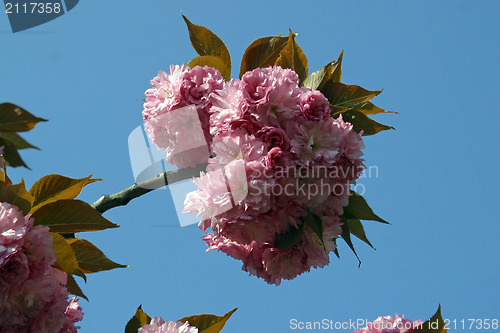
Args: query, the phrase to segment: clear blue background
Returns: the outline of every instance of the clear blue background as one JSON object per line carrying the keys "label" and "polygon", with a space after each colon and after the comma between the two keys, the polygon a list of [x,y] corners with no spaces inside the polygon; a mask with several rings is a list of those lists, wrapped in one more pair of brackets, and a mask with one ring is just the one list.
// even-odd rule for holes
{"label": "clear blue background", "polygon": [[[398,129],[366,138],[366,164],[379,167],[378,178],[364,179],[367,200],[379,215],[392,222],[391,226],[366,221],[366,231],[377,251],[356,240],[361,267],[344,242],[340,242],[341,260],[332,257],[331,266],[305,274],[276,288],[240,270],[241,263],[217,252],[206,253],[201,232],[195,226],[180,228],[166,191],[154,192],[105,213],[121,228],[79,235],[97,244],[111,258],[130,267],[91,275],[83,289],[91,302],[81,301],[86,315],[80,332],[120,332],[140,303],[148,314],[174,320],[190,314],[212,313],[221,315],[235,307],[240,307],[223,332],[291,332],[289,320],[318,321],[326,318],[338,322],[401,313],[412,319],[428,319],[441,303],[445,319],[499,318],[500,301],[499,282],[498,144],[499,32],[499,1],[406,2],[402,1],[254,1],[245,3],[225,1],[148,1],[82,1],[69,13],[49,23],[24,32],[12,34],[6,15],[0,12],[1,59],[0,64],[0,101],[14,101],[34,114],[48,119],[25,137],[43,151],[27,150],[21,154],[33,170],[9,170],[13,179],[24,178],[29,185],[45,174],[56,173],[79,178],[92,174],[106,180],[88,186],[80,197],[91,204],[102,194],[116,192],[134,183],[127,148],[128,133],[141,124],[142,96],[158,70],[188,61],[196,55],[190,44],[181,11],[194,23],[209,27],[226,42],[233,59],[233,77],[238,75],[240,60],[246,46],[259,37],[287,33],[289,27],[300,34],[297,40],[308,56],[310,70],[317,70],[344,51],[343,82],[385,91],[373,101],[383,108],[400,111],[400,115],[379,115],[377,119]],[[483,330],[466,330],[470,332],[496,332]]]}

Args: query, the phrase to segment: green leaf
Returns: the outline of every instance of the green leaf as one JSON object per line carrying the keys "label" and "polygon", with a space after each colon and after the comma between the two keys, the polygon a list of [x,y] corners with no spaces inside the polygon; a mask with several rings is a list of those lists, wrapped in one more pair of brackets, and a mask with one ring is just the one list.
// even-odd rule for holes
{"label": "green leaf", "polygon": [[[24,194],[21,187],[18,185],[7,185],[3,180],[0,184],[0,202],[6,202],[14,205],[18,207],[22,211],[24,215],[28,214],[31,208],[31,204],[28,197],[23,199]],[[21,184],[25,185],[23,182]]]}
{"label": "green leaf", "polygon": [[291,226],[289,231],[286,232],[281,234],[275,234],[275,247],[279,248],[280,249],[289,249],[291,248],[300,241],[303,231],[304,224],[303,223],[297,228]]}
{"label": "green leaf", "polygon": [[362,136],[373,135],[384,130],[395,129],[394,127],[385,125],[377,122],[362,113],[358,111],[352,110],[347,111],[342,113],[343,120],[352,124],[355,132],[360,133],[362,130],[363,132]]}
{"label": "green leaf", "polygon": [[321,69],[311,74],[303,81],[302,85],[308,87],[312,90],[322,90],[325,85],[328,81],[336,82],[340,82],[341,78],[341,66],[343,55],[343,50],[337,60],[331,62],[326,65]]}
{"label": "green leaf", "polygon": [[[20,183],[12,185],[9,186],[10,189],[16,196],[21,198],[29,202],[30,209],[34,201],[34,197],[26,190],[26,188],[23,178]],[[25,208],[24,206],[24,209],[28,209],[27,204]],[[26,215],[29,211],[29,210],[24,214]]]}
{"label": "green leaf", "polygon": [[32,214],[36,225],[42,224],[50,227],[52,232],[65,233],[72,233],[88,231],[96,231],[105,229],[118,227],[118,225],[110,222],[88,204],[82,201],[69,199],[70,200],[61,200],[42,206]]}
{"label": "green leaf", "polygon": [[[0,163],[1,169],[0,167],[0,180],[6,183],[6,185],[11,185],[12,183],[7,174],[7,167],[5,158],[2,153],[1,155],[0,153]],[[3,171],[1,171],[2,167],[3,169]]]}
{"label": "green leaf", "polygon": [[64,272],[71,274],[77,275],[81,277],[86,281],[86,276],[82,271],[79,266],[74,252],[71,246],[68,244],[67,239],[60,235],[61,234],[50,232],[54,240],[53,247],[57,261],[54,265],[54,267],[59,269]]}
{"label": "green leaf", "polygon": [[35,198],[34,207],[48,204],[59,200],[68,199],[72,199],[78,196],[85,185],[101,180],[99,179],[91,179],[92,175],[79,179],[75,179],[54,174],[43,177],[34,183],[29,192]]}
{"label": "green leaf", "polygon": [[343,113],[349,110],[349,108],[338,107],[334,105],[330,105],[331,112],[331,116],[335,118],[337,118],[339,114]]}
{"label": "green leaf", "polygon": [[325,81],[320,90],[325,96],[331,104],[340,107],[344,107],[351,108],[358,105],[369,101],[382,92],[382,90],[377,91],[373,91],[367,90],[359,86],[355,85],[349,85],[339,82],[334,82],[333,80]]}
{"label": "green leaf", "polygon": [[289,68],[297,73],[301,83],[308,75],[308,64],[307,59],[305,55],[301,49],[295,41],[295,36],[290,29],[288,41],[282,50],[278,59],[276,60],[275,65],[280,66],[283,68]]}
{"label": "green leaf", "polygon": [[125,331],[125,333],[137,333],[139,328],[151,322],[151,317],[150,317],[142,310],[141,306],[139,306],[135,314],[129,321],[126,326]]}
{"label": "green leaf", "polygon": [[370,220],[377,221],[382,223],[391,224],[378,216],[377,216],[369,206],[364,198],[359,194],[353,191],[351,191],[348,204],[344,209],[344,214],[341,216],[347,219],[353,219]]}
{"label": "green leaf", "polygon": [[114,262],[109,259],[94,245],[90,242],[84,239],[78,238],[75,238],[67,240],[75,255],[79,266],[81,270],[85,273],[91,273],[119,268],[124,268],[129,266],[119,264]]}
{"label": "green leaf", "polygon": [[301,218],[301,220],[309,226],[316,234],[319,238],[322,244],[326,252],[326,250],[323,238],[323,234],[322,221],[320,217],[308,211],[307,215]]}
{"label": "green leaf", "polygon": [[88,302],[88,299],[79,286],[72,275],[71,274],[67,274],[67,282],[66,287],[69,293],[76,296],[79,296],[87,300]]}
{"label": "green leaf", "polygon": [[344,240],[348,245],[352,251],[355,255],[358,260],[359,264],[359,266],[361,265],[361,261],[359,257],[356,252],[350,236],[350,232],[349,227],[347,223],[344,223],[342,226],[342,235],[341,235]]}
{"label": "green leaf", "polygon": [[362,224],[360,220],[358,219],[343,219],[344,223],[347,223],[349,228],[350,233],[354,235],[361,240],[373,248],[372,244],[371,244],[367,238]]}
{"label": "green leaf", "polygon": [[2,146],[4,147],[3,151],[3,155],[6,161],[8,162],[10,167],[17,167],[22,166],[28,168],[26,169],[30,169],[24,162],[19,154],[18,150],[13,143],[12,143],[5,138],[0,137],[0,147]]}
{"label": "green leaf", "polygon": [[430,319],[425,322],[418,328],[413,331],[415,333],[446,333],[447,331],[445,328],[446,326],[444,321],[441,315],[441,308],[439,304],[437,312],[430,318]]}
{"label": "green leaf", "polygon": [[225,64],[221,58],[213,56],[198,56],[194,58],[187,64],[192,68],[198,65],[199,66],[204,67],[202,66],[207,66],[212,67],[218,69],[225,80],[228,81],[230,80],[230,74],[231,76],[230,70]]}
{"label": "green leaf", "polygon": [[366,220],[374,220],[380,222],[389,224],[388,222],[382,219],[374,213],[362,196],[352,190],[348,204],[344,209],[344,212],[341,218],[344,223],[342,226],[342,237],[346,242],[358,259],[360,266],[361,262],[355,250],[350,235],[351,233],[366,243],[373,248],[372,244],[368,240],[365,234],[364,229],[359,219]]}
{"label": "green leaf", "polygon": [[[336,256],[340,259],[340,255],[338,251],[338,248],[335,248],[334,252]],[[335,242],[336,244],[336,241]]]}
{"label": "green leaf", "polygon": [[354,107],[353,110],[358,111],[366,115],[372,115],[382,113],[392,113],[399,114],[398,112],[392,111],[387,111],[377,106],[370,102],[365,102]]}
{"label": "green leaf", "polygon": [[2,172],[2,167],[5,167],[5,165],[3,165],[3,154],[0,159],[1,162],[0,163],[1,164],[0,171],[0,181],[2,182],[6,182],[6,177],[3,171]]}
{"label": "green leaf", "polygon": [[181,322],[189,322],[189,325],[197,327],[199,333],[217,333],[221,331],[227,321],[231,316],[237,309],[236,308],[222,316],[218,316],[205,314],[186,317],[179,320]]}
{"label": "green leaf", "polygon": [[202,26],[192,24],[183,14],[182,16],[187,25],[189,33],[190,40],[193,47],[200,56],[214,56],[222,59],[223,62],[226,66],[230,73],[231,69],[231,63],[229,51],[223,42],[218,36],[208,29]]}
{"label": "green leaf", "polygon": [[289,38],[288,37],[274,36],[269,36],[258,39],[251,43],[247,48],[242,58],[240,70],[240,79],[243,75],[243,74],[256,68],[265,68],[274,65],[276,61],[279,57],[282,50],[285,46]]}
{"label": "green leaf", "polygon": [[382,90],[376,91],[371,91],[355,85],[348,85],[331,80],[327,80],[319,89],[331,103],[332,112],[332,116],[336,118],[341,114],[344,120],[353,124],[354,131],[359,132],[363,131],[363,135],[372,135],[384,130],[395,129],[392,127],[377,122],[366,116],[379,113],[388,113],[391,111],[386,111],[376,106],[369,101],[382,92]]}
{"label": "green leaf", "polygon": [[39,148],[33,145],[32,145],[19,135],[17,133],[13,132],[2,132],[1,131],[0,136],[11,142],[18,150],[31,148],[35,149],[40,150]]}
{"label": "green leaf", "polygon": [[43,121],[48,121],[44,119],[36,117],[27,111],[20,107],[14,104],[10,103],[2,103],[0,106],[0,132],[19,132],[28,131],[34,128],[37,123]]}

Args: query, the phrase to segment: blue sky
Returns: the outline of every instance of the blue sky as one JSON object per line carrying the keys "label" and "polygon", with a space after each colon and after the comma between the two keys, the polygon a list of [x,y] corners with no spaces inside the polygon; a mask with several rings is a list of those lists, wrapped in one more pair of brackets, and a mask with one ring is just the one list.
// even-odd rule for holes
{"label": "blue sky", "polygon": [[500,215],[497,209],[499,179],[497,95],[500,57],[498,12],[499,2],[444,1],[436,2],[370,1],[343,2],[337,1],[255,1],[248,3],[221,1],[149,1],[81,1],[72,11],[55,20],[24,32],[12,34],[6,14],[0,13],[1,62],[0,101],[11,101],[50,121],[39,125],[25,137],[43,151],[23,151],[23,157],[33,170],[9,170],[12,179],[24,178],[28,185],[45,174],[56,173],[74,177],[93,175],[106,180],[87,187],[80,198],[90,203],[105,193],[113,193],[134,183],[126,141],[131,131],[141,124],[142,98],[151,78],[171,64],[185,63],[195,56],[180,11],[194,23],[207,26],[225,41],[233,59],[233,77],[237,76],[243,50],[256,38],[288,32],[289,27],[300,34],[297,40],[308,56],[310,70],[317,70],[344,51],[343,82],[385,91],[373,101],[383,108],[398,111],[400,115],[380,115],[375,119],[398,128],[365,139],[366,165],[378,167],[378,176],[361,181],[366,187],[365,197],[379,215],[393,224],[389,226],[366,221],[367,234],[377,251],[356,240],[361,267],[344,242],[340,242],[341,260],[332,256],[331,266],[302,275],[275,288],[240,270],[241,263],[217,252],[204,253],[206,247],[196,226],[179,228],[173,205],[166,191],[156,191],[104,214],[122,228],[79,235],[96,243],[110,258],[131,267],[92,275],[82,287],[91,302],[81,301],[86,315],[80,332],[120,332],[140,303],[148,314],[171,320],[198,313],[223,314],[235,307],[240,307],[222,332],[291,332],[290,320],[319,321],[325,318],[338,322],[402,313],[412,319],[428,319],[441,303],[445,319],[497,318],[500,307],[498,245]]}

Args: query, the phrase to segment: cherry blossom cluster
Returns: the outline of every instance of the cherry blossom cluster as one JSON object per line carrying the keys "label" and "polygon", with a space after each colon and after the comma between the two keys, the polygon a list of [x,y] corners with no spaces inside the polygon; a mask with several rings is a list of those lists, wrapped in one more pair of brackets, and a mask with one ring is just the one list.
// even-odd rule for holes
{"label": "cherry blossom cluster", "polygon": [[[167,152],[167,161],[181,168],[209,161],[206,172],[193,180],[199,190],[188,194],[185,201],[185,212],[193,213],[203,218],[198,227],[205,231],[211,228],[203,237],[210,250],[217,249],[236,259],[242,260],[244,270],[272,284],[279,285],[282,279],[292,279],[314,267],[323,267],[329,263],[329,252],[336,250],[336,240],[342,233],[341,215],[348,202],[349,189],[364,169],[361,150],[364,146],[362,138],[342,116],[332,117],[329,102],[321,92],[299,86],[299,76],[292,70],[279,67],[258,68],[244,74],[241,78],[225,82],[218,71],[209,67],[190,67],[183,65],[171,67],[171,73],[160,72],[151,82],[152,88],[147,91],[143,114],[146,129],[152,141]],[[306,224],[307,217],[317,222]]]}
{"label": "cherry blossom cluster", "polygon": [[10,333],[29,332],[50,332],[73,333],[78,331],[74,324],[83,319],[83,314],[76,297],[68,301],[69,294],[65,286],[67,282],[67,274],[51,266],[57,261],[53,249],[53,237],[49,232],[49,228],[41,225],[33,226],[33,218],[26,216],[14,205],[7,203],[0,203],[0,332]]}

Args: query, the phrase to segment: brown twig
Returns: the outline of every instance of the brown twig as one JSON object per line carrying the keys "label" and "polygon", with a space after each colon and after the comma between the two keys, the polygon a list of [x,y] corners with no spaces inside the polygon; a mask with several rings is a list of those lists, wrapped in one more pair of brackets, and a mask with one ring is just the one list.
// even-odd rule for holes
{"label": "brown twig", "polygon": [[133,185],[116,193],[109,195],[103,195],[91,205],[95,209],[99,212],[103,213],[108,210],[115,207],[127,205],[132,199],[139,197],[154,190],[173,183],[194,177],[198,177],[201,171],[205,171],[206,169],[207,163],[202,163],[194,167],[186,168],[172,171],[164,172],[150,179]]}

